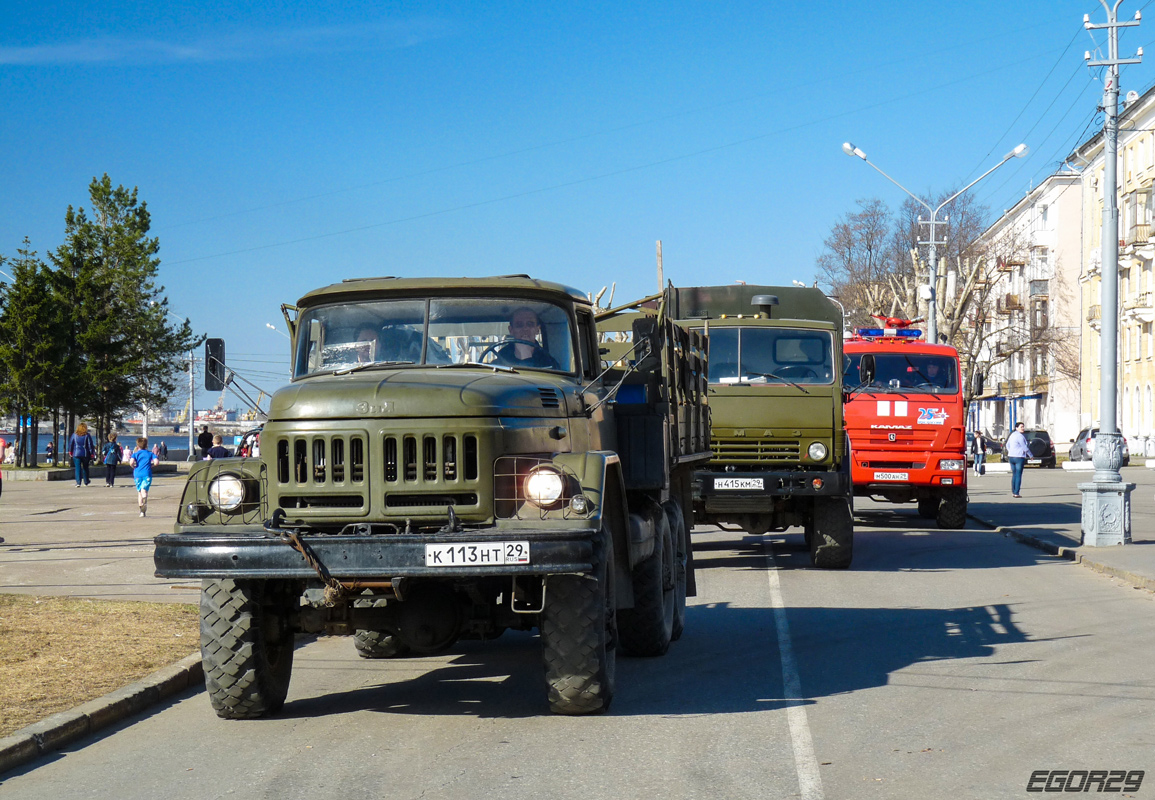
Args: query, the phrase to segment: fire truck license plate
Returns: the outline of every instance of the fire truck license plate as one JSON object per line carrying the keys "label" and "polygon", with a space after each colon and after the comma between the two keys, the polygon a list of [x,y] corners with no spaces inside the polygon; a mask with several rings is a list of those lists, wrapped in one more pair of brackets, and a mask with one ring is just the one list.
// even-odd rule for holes
{"label": "fire truck license plate", "polygon": [[762,478],[714,478],[714,490],[764,490],[764,484]]}
{"label": "fire truck license plate", "polygon": [[875,481],[905,481],[909,480],[909,474],[905,472],[875,472],[874,477]]}
{"label": "fire truck license plate", "polygon": [[530,564],[529,545],[527,541],[511,542],[464,543],[456,544],[425,544],[425,566],[463,567],[495,565]]}

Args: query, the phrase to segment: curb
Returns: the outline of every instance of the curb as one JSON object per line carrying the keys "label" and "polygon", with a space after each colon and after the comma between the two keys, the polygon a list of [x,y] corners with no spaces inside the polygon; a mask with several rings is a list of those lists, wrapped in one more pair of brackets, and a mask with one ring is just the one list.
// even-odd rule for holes
{"label": "curb", "polygon": [[203,685],[203,670],[200,653],[195,653],[170,666],[162,668],[141,680],[67,711],[59,712],[0,739],[0,774],[40,757],[58,750],[87,735],[91,734],[141,712],[164,699],[194,686]]}
{"label": "curb", "polygon": [[984,525],[1006,537],[1048,553],[1084,566],[1097,572],[1123,581],[1136,588],[1155,592],[1155,579],[1131,571],[1097,562],[1075,547],[1061,546],[1005,526],[1000,526],[976,516],[968,514],[969,518]]}

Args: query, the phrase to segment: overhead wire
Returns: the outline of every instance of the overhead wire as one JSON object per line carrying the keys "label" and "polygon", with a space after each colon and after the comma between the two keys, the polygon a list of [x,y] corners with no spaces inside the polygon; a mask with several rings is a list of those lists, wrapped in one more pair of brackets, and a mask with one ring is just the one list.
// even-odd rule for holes
{"label": "overhead wire", "polygon": [[986,70],[908,93],[807,121],[697,150],[549,185],[421,213],[292,239],[166,262],[167,267],[299,244],[400,224],[487,206],[602,180],[690,159],[792,132],[934,92],[1031,62],[1039,58],[1044,54],[1036,54]]}
{"label": "overhead wire", "polygon": [[[1080,25],[1080,30],[1076,30],[1071,39],[1055,61],[1051,68],[1040,82],[1038,86],[1019,112],[1003,132],[994,140],[994,144],[962,181],[964,185],[970,181],[973,176],[977,174],[995,150],[1026,112],[1034,100],[1042,90],[1051,76],[1065,57],[1079,35],[1081,29]],[[1020,138],[1025,141],[1026,136]]]}
{"label": "overhead wire", "polygon": [[[679,118],[707,112],[768,97],[776,92],[761,92],[659,116],[627,124],[459,162],[354,185],[283,200],[277,202],[156,227],[155,231],[159,232],[272,209],[374,187],[513,157],[549,148],[622,132]],[[989,40],[1034,29],[1045,24],[1038,23],[937,49],[936,56],[961,48],[969,48]],[[861,74],[928,57],[917,51],[912,55],[883,62],[861,69]]]}

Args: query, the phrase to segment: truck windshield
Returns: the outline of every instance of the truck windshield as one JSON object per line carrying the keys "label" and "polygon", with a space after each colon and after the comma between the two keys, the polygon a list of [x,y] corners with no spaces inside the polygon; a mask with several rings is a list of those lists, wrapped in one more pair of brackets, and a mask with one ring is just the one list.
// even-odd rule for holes
{"label": "truck windshield", "polygon": [[443,366],[478,363],[523,369],[574,372],[573,337],[569,315],[564,308],[545,302],[520,298],[434,298],[427,299],[375,300],[318,306],[306,310],[299,319],[294,369],[295,379],[319,372],[335,372],[401,365]]}
{"label": "truck windshield", "polygon": [[710,362],[709,367],[709,383],[714,384],[832,384],[834,375],[832,354],[833,350],[831,334],[823,331],[758,327],[728,327],[711,325],[709,329]]}
{"label": "truck windshield", "polygon": [[[868,391],[905,391],[941,394],[958,394],[958,364],[956,359],[948,356],[912,353],[875,353],[876,373]],[[849,355],[844,377],[845,386],[852,389],[861,385],[860,368],[861,354]]]}

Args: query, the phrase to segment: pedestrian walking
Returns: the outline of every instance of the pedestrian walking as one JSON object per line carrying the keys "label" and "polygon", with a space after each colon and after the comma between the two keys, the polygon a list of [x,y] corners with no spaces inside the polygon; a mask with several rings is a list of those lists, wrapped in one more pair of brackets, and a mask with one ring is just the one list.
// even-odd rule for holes
{"label": "pedestrian walking", "polygon": [[80,422],[74,434],[69,437],[68,452],[71,458],[77,487],[90,484],[89,466],[96,453],[95,445],[85,422]]}
{"label": "pedestrian walking", "polygon": [[[7,443],[4,438],[0,437],[0,465],[2,465],[7,454]],[[0,495],[2,495],[3,483],[3,472],[0,468]]]}
{"label": "pedestrian walking", "polygon": [[974,474],[979,477],[985,473],[985,457],[986,441],[984,435],[979,431],[975,431],[972,442],[973,462]]}
{"label": "pedestrian walking", "polygon": [[213,445],[213,435],[209,433],[208,426],[205,424],[197,438],[197,445],[201,451],[201,456],[202,460],[208,457],[208,452]]}
{"label": "pedestrian walking", "polygon": [[147,511],[147,498],[152,479],[153,465],[155,458],[148,448],[148,440],[142,436],[136,439],[137,449],[133,452],[131,459],[134,465],[133,475],[135,487],[138,493],[138,500],[139,516],[143,518]]}
{"label": "pedestrian walking", "polygon": [[101,460],[105,467],[106,487],[113,488],[116,473],[118,466],[123,460],[123,448],[117,441],[117,434],[114,432],[108,434],[107,441],[103,446]]}
{"label": "pedestrian walking", "polygon": [[55,466],[55,445],[51,438],[46,446],[46,462],[51,466]]}
{"label": "pedestrian walking", "polygon": [[1027,461],[1030,456],[1030,450],[1024,433],[1025,429],[1025,423],[1017,422],[1013,433],[1009,437],[1006,444],[1006,451],[1011,470],[1012,492],[1013,497],[1021,498],[1021,487],[1023,472]]}
{"label": "pedestrian walking", "polygon": [[224,458],[230,457],[231,453],[227,448],[223,447],[223,439],[222,435],[218,434],[213,436],[213,445],[208,451],[207,456],[209,459]]}
{"label": "pedestrian walking", "polygon": [[168,450],[166,442],[162,439],[159,444],[159,460],[163,461],[167,461],[168,457]]}

